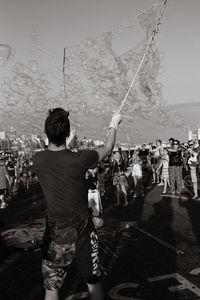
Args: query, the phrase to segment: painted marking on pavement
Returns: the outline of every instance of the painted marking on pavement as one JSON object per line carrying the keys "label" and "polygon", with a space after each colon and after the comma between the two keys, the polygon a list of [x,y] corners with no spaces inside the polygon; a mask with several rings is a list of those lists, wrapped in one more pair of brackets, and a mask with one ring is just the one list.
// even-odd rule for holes
{"label": "painted marking on pavement", "polygon": [[130,283],[124,283],[117,285],[114,287],[109,291],[109,295],[111,299],[122,300],[141,300],[141,298],[136,298],[131,295],[131,297],[125,296],[120,293],[120,291],[124,289],[129,288],[137,289],[139,286],[139,284],[137,283],[132,282]]}
{"label": "painted marking on pavement", "polygon": [[177,273],[171,273],[173,274],[164,275],[151,278],[148,278],[149,283],[150,282],[154,282],[167,279],[174,278],[180,283],[181,283],[180,285],[176,285],[168,288],[170,292],[176,292],[188,289],[189,290],[198,296],[200,296],[200,289],[192,283],[185,278],[179,274]]}
{"label": "painted marking on pavement", "polygon": [[189,272],[191,273],[188,274],[195,275],[199,275],[200,273],[200,267],[199,267],[197,268],[196,268]]}

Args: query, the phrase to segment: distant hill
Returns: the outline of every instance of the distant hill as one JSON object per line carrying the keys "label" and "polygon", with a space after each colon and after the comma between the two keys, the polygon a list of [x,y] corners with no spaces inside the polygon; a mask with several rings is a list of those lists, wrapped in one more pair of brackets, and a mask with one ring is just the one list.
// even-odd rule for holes
{"label": "distant hill", "polygon": [[[166,142],[171,136],[185,142],[188,140],[188,129],[189,127],[194,130],[197,129],[198,122],[200,126],[200,102],[195,102],[193,103],[185,103],[169,105],[170,111],[175,112],[183,117],[185,124],[185,128],[181,127],[175,127],[171,125],[166,126],[165,128],[160,128],[162,127],[151,120],[145,120],[138,117],[134,118],[134,121],[132,130],[130,133],[126,133],[130,136],[131,141],[134,141],[134,143],[148,142],[153,141],[158,138]],[[125,132],[121,129],[119,133],[119,140],[124,142],[125,136]],[[121,126],[123,127],[123,121]]]}
{"label": "distant hill", "polygon": [[192,103],[184,103],[172,105],[171,104],[170,109],[175,110],[183,116],[188,124],[189,125],[192,127],[194,126],[196,128],[198,124],[198,121],[200,125],[200,102],[196,102]]}

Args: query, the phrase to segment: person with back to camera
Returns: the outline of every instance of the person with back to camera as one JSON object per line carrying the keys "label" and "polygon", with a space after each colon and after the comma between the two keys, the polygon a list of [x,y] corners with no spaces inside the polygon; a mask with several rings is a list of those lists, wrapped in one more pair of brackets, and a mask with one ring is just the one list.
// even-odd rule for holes
{"label": "person with back to camera", "polygon": [[34,168],[40,182],[45,197],[47,209],[47,222],[44,239],[42,266],[42,270],[45,292],[45,300],[59,300],[59,291],[64,281],[67,272],[67,268],[75,258],[76,265],[87,285],[89,293],[91,299],[99,300],[103,299],[103,292],[101,284],[101,272],[99,268],[98,245],[98,237],[94,227],[91,214],[88,209],[88,194],[85,176],[87,169],[96,167],[98,163],[111,154],[113,148],[115,143],[117,129],[121,119],[120,113],[115,113],[111,120],[105,146],[95,150],[80,150],[73,152],[66,148],[66,137],[71,137],[73,142],[76,137],[70,136],[70,127],[69,114],[70,113],[61,108],[50,109],[45,124],[45,132],[49,140],[49,145],[47,149],[36,154],[33,159],[34,164]]}
{"label": "person with back to camera", "polygon": [[[162,141],[159,139],[157,139],[156,142],[156,148],[153,149],[151,146],[149,149],[149,151],[152,155],[153,153],[154,158],[156,161],[156,171],[157,169],[160,164],[162,155],[163,155],[163,148]],[[164,185],[164,184],[161,177],[161,171],[160,173],[156,172],[157,174],[157,185],[160,186]]]}

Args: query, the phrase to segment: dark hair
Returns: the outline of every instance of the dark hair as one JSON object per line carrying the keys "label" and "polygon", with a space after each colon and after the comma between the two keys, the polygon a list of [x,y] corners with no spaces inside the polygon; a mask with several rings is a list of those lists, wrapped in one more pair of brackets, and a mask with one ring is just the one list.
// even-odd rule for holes
{"label": "dark hair", "polygon": [[174,138],[171,138],[168,140],[174,142]]}
{"label": "dark hair", "polygon": [[189,140],[188,142],[188,146],[191,142],[192,143],[194,144],[193,140]]}
{"label": "dark hair", "polygon": [[160,142],[158,143],[162,144],[162,141],[159,139],[157,139],[156,142]]}
{"label": "dark hair", "polygon": [[50,142],[54,144],[58,147],[63,144],[65,143],[66,137],[68,137],[70,133],[70,123],[68,118],[69,114],[69,112],[61,108],[56,108],[54,109],[50,109],[48,112],[48,116],[45,122],[45,132]]}
{"label": "dark hair", "polygon": [[176,139],[174,139],[174,143],[177,143],[177,145],[180,145],[180,141]]}

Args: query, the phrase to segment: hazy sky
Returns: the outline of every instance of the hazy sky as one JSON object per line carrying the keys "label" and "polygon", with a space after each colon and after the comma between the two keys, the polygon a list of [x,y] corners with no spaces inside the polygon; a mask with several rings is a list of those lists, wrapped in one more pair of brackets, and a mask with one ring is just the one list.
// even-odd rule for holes
{"label": "hazy sky", "polygon": [[[83,41],[89,36],[101,34],[110,29],[114,28],[139,14],[150,7],[156,1],[148,0],[0,0],[0,43],[10,44],[15,49],[16,53],[15,60],[26,63],[32,59],[37,60],[39,55],[41,67],[48,71],[53,67],[62,63],[63,48]],[[165,100],[169,103],[200,101],[200,93],[199,89],[200,83],[199,71],[200,61],[200,36],[199,32],[200,24],[200,0],[168,0],[167,7],[159,35],[157,37],[157,44],[163,55],[164,74],[160,75],[159,81],[163,84],[163,95]],[[31,31],[37,33],[37,41],[41,48],[40,51],[36,51],[33,41],[30,34]],[[0,69],[0,76],[2,76],[7,72],[6,67]],[[139,36],[132,36],[133,44]]]}

